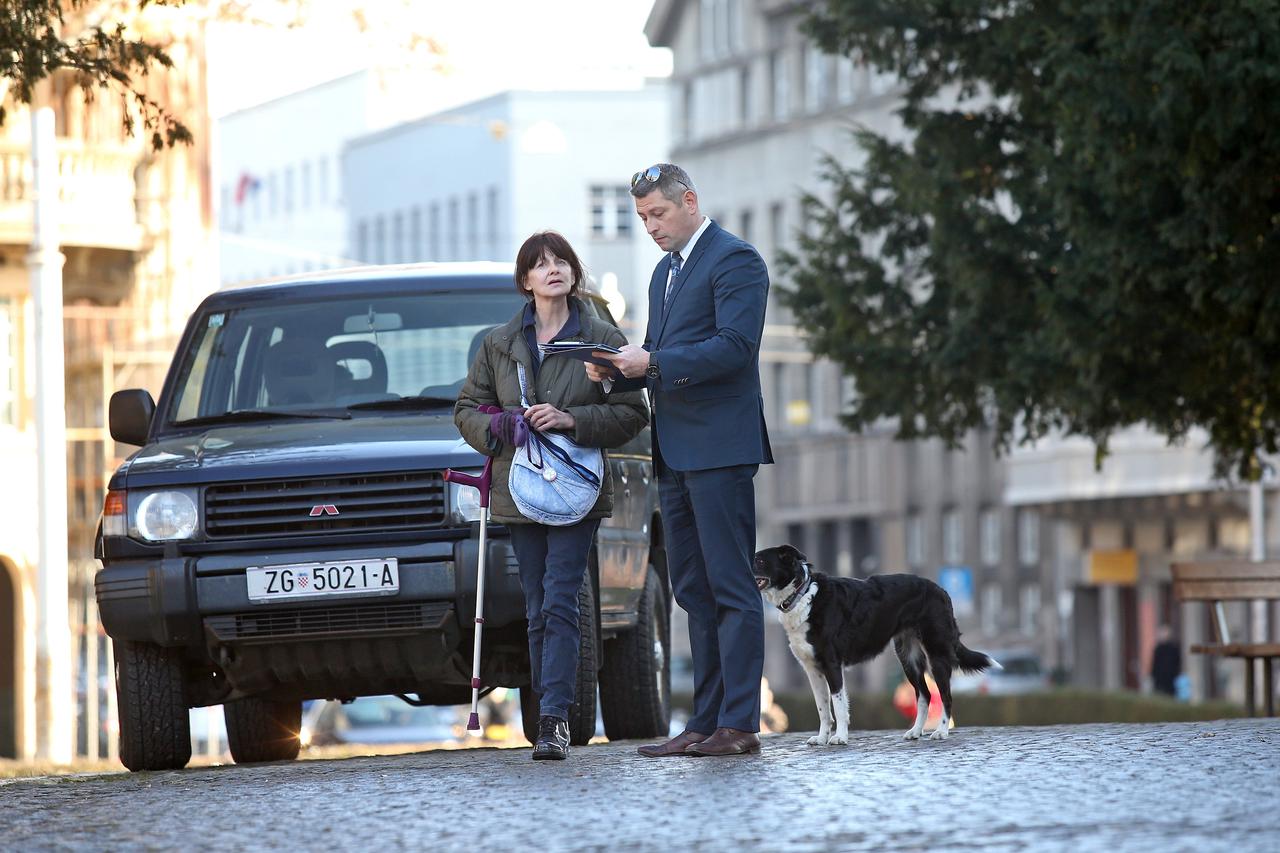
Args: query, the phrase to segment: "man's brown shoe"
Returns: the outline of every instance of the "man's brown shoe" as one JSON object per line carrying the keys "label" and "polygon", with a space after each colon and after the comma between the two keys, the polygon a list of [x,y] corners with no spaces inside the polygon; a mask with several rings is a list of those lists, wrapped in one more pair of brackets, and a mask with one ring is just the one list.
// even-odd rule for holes
{"label": "man's brown shoe", "polygon": [[721,727],[716,730],[710,737],[687,747],[686,754],[697,756],[718,756],[760,753],[760,739],[756,733]]}
{"label": "man's brown shoe", "polygon": [[706,739],[707,735],[686,730],[679,735],[664,743],[660,744],[645,745],[638,747],[638,753],[648,757],[661,757],[687,755],[686,747],[700,742]]}

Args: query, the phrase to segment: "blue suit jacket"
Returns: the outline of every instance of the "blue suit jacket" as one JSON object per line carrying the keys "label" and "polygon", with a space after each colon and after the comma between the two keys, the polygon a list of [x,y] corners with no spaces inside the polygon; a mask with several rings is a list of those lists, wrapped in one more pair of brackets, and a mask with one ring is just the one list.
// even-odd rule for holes
{"label": "blue suit jacket", "polygon": [[[769,284],[767,269],[756,249],[711,221],[695,245],[674,285],[666,312],[662,307],[670,263],[670,254],[656,266],[649,288],[649,316],[644,348],[655,353],[661,378],[647,381],[654,408],[653,431],[655,445],[665,464],[678,471],[702,470],[737,465],[771,463],[773,459],[765,422],[759,374],[759,356]],[[646,380],[630,380],[618,384],[635,388]]]}

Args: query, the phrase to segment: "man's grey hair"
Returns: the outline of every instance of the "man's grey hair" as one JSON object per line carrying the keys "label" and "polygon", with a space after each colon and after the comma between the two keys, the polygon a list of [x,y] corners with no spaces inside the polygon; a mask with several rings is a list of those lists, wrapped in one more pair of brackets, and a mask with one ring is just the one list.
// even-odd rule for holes
{"label": "man's grey hair", "polygon": [[638,198],[646,196],[657,190],[667,199],[674,203],[680,203],[686,190],[697,192],[693,182],[686,171],[677,165],[668,163],[660,163],[655,165],[661,172],[656,181],[651,181],[642,175],[631,185],[630,194]]}

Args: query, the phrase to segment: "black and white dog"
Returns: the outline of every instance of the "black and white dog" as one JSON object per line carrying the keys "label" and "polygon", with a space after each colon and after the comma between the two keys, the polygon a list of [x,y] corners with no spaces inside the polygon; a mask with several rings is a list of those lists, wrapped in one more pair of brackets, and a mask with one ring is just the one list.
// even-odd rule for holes
{"label": "black and white dog", "polygon": [[952,715],[951,674],[955,668],[972,673],[1000,665],[991,657],[963,646],[949,595],[933,581],[910,574],[890,574],[861,579],[833,577],[814,570],[804,555],[791,545],[760,550],[754,558],[754,578],[765,599],[776,606],[792,652],[804,668],[812,689],[820,720],[820,732],[808,740],[810,745],[848,744],[849,705],[842,668],[876,657],[892,640],[907,679],[917,694],[917,714],[914,724],[903,736],[911,741],[922,737],[931,697],[925,679],[926,672],[932,674],[943,704],[942,718],[931,739],[946,739]]}

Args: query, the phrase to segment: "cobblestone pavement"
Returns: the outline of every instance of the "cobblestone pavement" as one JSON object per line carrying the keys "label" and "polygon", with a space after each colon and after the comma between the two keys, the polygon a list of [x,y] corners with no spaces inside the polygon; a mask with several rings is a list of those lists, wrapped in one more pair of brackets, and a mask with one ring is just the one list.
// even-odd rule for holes
{"label": "cobblestone pavement", "polygon": [[61,849],[478,849],[914,850],[1280,850],[1280,721],[1237,720],[1205,723],[956,729],[946,742],[905,742],[892,732],[854,732],[847,747],[808,747],[801,733],[767,737],[762,755],[719,759],[645,759],[635,754],[633,742],[576,748],[567,763],[531,762],[527,750],[482,749],[150,773],[44,777],[0,781],[0,847],[10,850]]}

